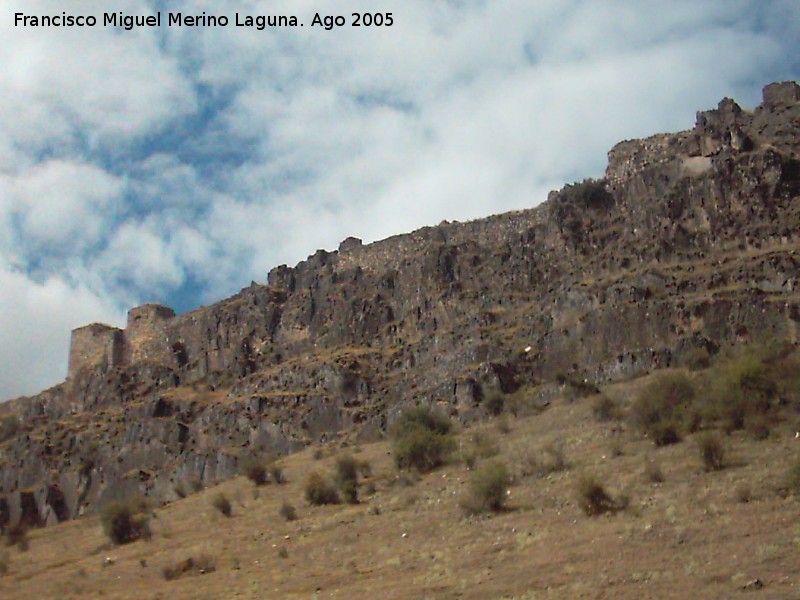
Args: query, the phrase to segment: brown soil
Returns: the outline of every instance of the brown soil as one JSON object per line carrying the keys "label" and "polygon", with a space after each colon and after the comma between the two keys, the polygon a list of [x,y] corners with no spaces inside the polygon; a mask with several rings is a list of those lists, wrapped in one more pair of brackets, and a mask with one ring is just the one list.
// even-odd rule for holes
{"label": "brown soil", "polygon": [[[572,402],[558,400],[540,415],[510,420],[508,434],[491,422],[459,433],[462,447],[477,430],[494,439],[517,482],[509,490],[507,511],[483,517],[465,517],[459,503],[471,473],[458,461],[417,480],[394,473],[390,444],[378,443],[347,449],[372,465],[373,475],[363,481],[360,504],[310,508],[303,499],[303,483],[310,470],[331,473],[338,449],[326,448],[324,459],[313,459],[313,448],[282,460],[289,483],[257,487],[242,477],[155,510],[152,539],[119,547],[109,546],[96,516],[29,533],[30,549],[2,548],[8,573],[0,576],[0,598],[116,599],[351,598],[733,598],[751,591],[759,598],[800,598],[800,501],[776,493],[789,467],[800,462],[800,440],[787,424],[765,441],[752,441],[739,432],[725,438],[729,465],[719,472],[704,471],[693,435],[679,444],[659,449],[620,423],[597,423],[591,415],[591,398]],[[629,497],[628,509],[589,518],[578,507],[575,484],[582,473],[597,476],[614,498]],[[569,467],[544,476],[524,475],[529,458],[554,444],[562,444]],[[227,519],[213,508],[212,499],[222,491],[233,500],[233,516]],[[641,381],[611,386],[606,392],[626,403]],[[656,461],[664,474],[664,483],[650,483],[644,474],[647,460]],[[298,519],[289,523],[278,513],[284,500],[297,507]],[[205,574],[203,560],[211,560],[216,570]],[[172,569],[177,578],[166,580],[163,569]],[[370,481],[377,490],[370,496],[365,489]]]}

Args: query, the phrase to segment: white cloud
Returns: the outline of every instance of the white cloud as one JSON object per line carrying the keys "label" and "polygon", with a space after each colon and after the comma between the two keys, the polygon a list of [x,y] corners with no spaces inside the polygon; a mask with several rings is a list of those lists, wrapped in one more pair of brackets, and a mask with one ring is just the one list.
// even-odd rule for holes
{"label": "white cloud", "polygon": [[[125,185],[119,178],[110,175],[93,165],[72,161],[54,160],[36,165],[16,176],[0,175],[0,200],[6,223],[11,218],[16,218],[19,227],[24,234],[23,243],[32,255],[59,253],[63,256],[81,252],[85,248],[97,243],[104,236],[104,226],[115,218]],[[6,246],[12,240],[6,240]]]}
{"label": "white cloud", "polygon": [[110,299],[82,287],[73,287],[56,277],[37,283],[6,265],[0,265],[0,354],[0,392],[5,397],[31,393],[60,381],[66,376],[69,346],[69,337],[71,329],[93,322],[101,321],[116,325],[124,324],[123,314]]}
{"label": "white cloud", "polygon": [[[326,14],[375,11],[374,1],[354,0],[346,6],[319,1],[172,0],[167,8],[194,14],[298,14],[307,26],[292,30],[188,28],[118,32],[13,28],[7,16],[0,19],[0,116],[0,275],[24,301],[1,295],[0,313],[15,312],[15,330],[1,324],[11,372],[25,360],[26,335],[38,344],[52,325],[80,324],[118,315],[134,301],[176,302],[185,307],[222,298],[281,263],[291,264],[352,234],[370,241],[444,219],[466,219],[539,204],[550,190],[574,179],[602,174],[607,149],[621,139],[692,126],[696,110],[710,108],[726,94],[755,104],[765,82],[800,77],[795,41],[800,35],[800,7],[795,0],[676,2],[593,0],[406,2],[394,11],[394,27],[327,30],[309,28],[314,11]],[[54,352],[38,363],[25,391],[53,382],[67,358]],[[0,15],[64,11],[49,0],[0,0]],[[69,3],[69,12],[103,13],[108,3],[84,0]],[[114,4],[115,11],[152,11],[155,3],[126,0]],[[58,302],[71,309],[45,320],[41,315]],[[0,383],[0,399],[23,389]]]}

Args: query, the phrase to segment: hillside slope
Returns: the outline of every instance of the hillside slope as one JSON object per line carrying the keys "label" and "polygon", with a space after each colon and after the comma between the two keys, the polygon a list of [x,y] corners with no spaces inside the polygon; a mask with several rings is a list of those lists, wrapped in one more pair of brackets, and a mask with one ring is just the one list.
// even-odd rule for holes
{"label": "hillside slope", "polygon": [[0,443],[0,527],[11,523],[52,524],[94,509],[105,500],[140,490],[159,501],[174,499],[176,485],[195,480],[207,485],[235,475],[242,458],[255,452],[287,453],[339,435],[379,438],[405,404],[435,402],[464,423],[486,416],[481,400],[495,391],[511,393],[522,386],[534,388],[541,403],[558,393],[557,381],[611,382],[676,363],[691,349],[716,350],[743,340],[778,337],[797,344],[800,307],[798,276],[800,217],[800,85],[784,83],[767,85],[761,105],[748,112],[727,98],[714,110],[698,113],[694,130],[620,143],[611,150],[605,180],[567,186],[536,208],[464,223],[446,223],[364,246],[351,237],[335,252],[320,251],[294,267],[280,266],[269,273],[267,285],[253,284],[228,300],[177,317],[169,308],[149,304],[132,310],[125,331],[96,324],[74,331],[68,381],[33,397],[0,405],[6,438]]}

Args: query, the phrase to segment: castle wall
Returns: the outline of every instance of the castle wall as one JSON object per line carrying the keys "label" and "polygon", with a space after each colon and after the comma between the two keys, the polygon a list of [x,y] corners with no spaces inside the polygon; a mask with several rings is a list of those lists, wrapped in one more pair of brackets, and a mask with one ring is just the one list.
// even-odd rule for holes
{"label": "castle wall", "polygon": [[132,309],[128,313],[127,325],[125,330],[126,356],[127,362],[133,364],[141,362],[154,362],[164,364],[169,364],[170,358],[170,346],[166,330],[169,323],[175,316],[175,312],[171,308],[156,304],[146,304]]}
{"label": "castle wall", "polygon": [[71,377],[81,369],[91,367],[100,367],[104,369],[110,369],[123,363],[124,357],[124,336],[122,330],[111,326],[96,323],[73,330],[71,338],[69,360],[68,376]]}

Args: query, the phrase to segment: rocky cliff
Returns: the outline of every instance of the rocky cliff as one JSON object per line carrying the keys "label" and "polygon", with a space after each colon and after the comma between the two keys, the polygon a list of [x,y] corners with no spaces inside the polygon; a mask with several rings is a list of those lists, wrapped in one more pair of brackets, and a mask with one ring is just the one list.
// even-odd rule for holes
{"label": "rocky cliff", "polygon": [[266,285],[253,284],[228,300],[180,316],[164,306],[147,305],[131,310],[125,330],[94,324],[73,332],[68,380],[47,391],[0,405],[5,434],[0,442],[0,527],[20,520],[43,525],[74,517],[112,497],[138,489],[160,501],[172,499],[183,485],[212,483],[233,475],[241,458],[253,452],[285,453],[336,435],[380,436],[404,404],[433,401],[462,421],[482,417],[482,397],[495,391],[512,393],[522,388],[543,399],[565,378],[600,383],[675,364],[689,350],[700,347],[710,352],[744,340],[783,338],[797,344],[800,324],[800,86],[792,82],[767,85],[761,105],[750,111],[725,98],[715,110],[699,113],[693,130],[620,143],[610,151],[605,179],[566,186],[538,207],[465,223],[445,223],[367,245],[348,237],[334,253],[321,250],[294,267],[280,266],[269,273]]}

